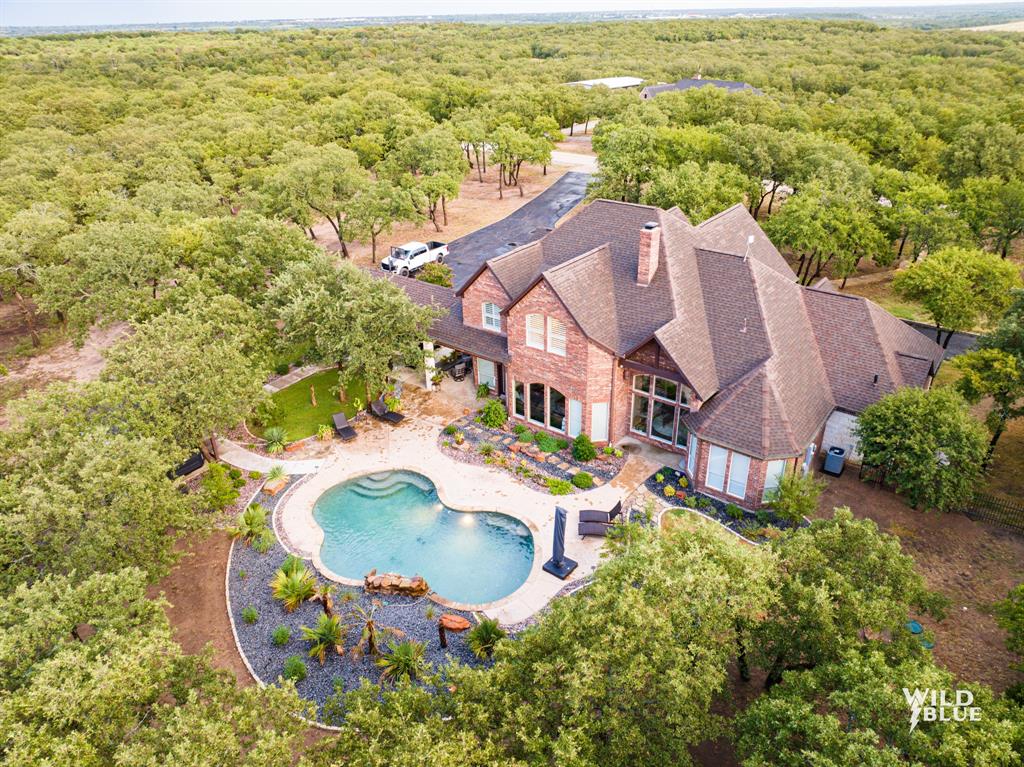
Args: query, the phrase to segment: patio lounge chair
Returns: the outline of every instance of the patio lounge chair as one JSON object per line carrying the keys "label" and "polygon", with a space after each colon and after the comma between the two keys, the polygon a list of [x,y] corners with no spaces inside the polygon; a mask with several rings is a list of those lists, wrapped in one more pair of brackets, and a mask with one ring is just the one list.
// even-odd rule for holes
{"label": "patio lounge chair", "polygon": [[580,510],[579,517],[580,522],[588,522],[610,524],[621,514],[622,508],[622,503],[620,501],[615,504],[611,511],[589,510]]}
{"label": "patio lounge chair", "polygon": [[467,364],[464,362],[459,362],[452,368],[451,375],[454,381],[462,381],[465,379],[467,372]]}
{"label": "patio lounge chair", "polygon": [[379,419],[384,420],[392,424],[396,424],[404,420],[404,415],[387,409],[382,399],[379,398],[371,403],[370,408],[373,415]]}
{"label": "patio lounge chair", "polygon": [[332,418],[336,434],[344,441],[350,441],[356,438],[357,432],[349,423],[346,416],[343,412],[333,414]]}
{"label": "patio lounge chair", "polygon": [[595,536],[607,536],[608,532],[613,524],[602,522],[580,521],[578,525],[578,534],[582,537],[590,535]]}

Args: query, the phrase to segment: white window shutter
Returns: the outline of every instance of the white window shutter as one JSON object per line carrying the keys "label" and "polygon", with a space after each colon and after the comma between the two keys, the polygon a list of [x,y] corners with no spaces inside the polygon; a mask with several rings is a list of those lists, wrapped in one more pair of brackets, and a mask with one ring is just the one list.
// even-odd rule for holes
{"label": "white window shutter", "polygon": [[544,315],[538,314],[528,314],[526,317],[526,343],[528,347],[544,350]]}
{"label": "white window shutter", "polygon": [[566,353],[566,328],[564,323],[558,319],[549,317],[548,320],[548,352],[564,356]]}

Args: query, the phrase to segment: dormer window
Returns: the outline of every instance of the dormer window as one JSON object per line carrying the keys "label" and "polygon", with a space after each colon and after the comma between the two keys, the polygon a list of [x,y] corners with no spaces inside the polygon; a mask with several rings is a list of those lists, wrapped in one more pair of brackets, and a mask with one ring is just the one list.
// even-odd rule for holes
{"label": "dormer window", "polygon": [[482,324],[485,329],[497,332],[501,332],[500,308],[495,304],[491,302],[483,302],[482,307]]}

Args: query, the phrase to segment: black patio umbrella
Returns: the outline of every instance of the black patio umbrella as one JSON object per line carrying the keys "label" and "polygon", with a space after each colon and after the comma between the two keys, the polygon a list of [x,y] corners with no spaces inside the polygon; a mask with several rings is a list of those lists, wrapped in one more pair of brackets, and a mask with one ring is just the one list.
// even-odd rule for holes
{"label": "black patio umbrella", "polygon": [[563,580],[576,569],[578,562],[565,557],[565,529],[567,517],[567,511],[561,507],[556,507],[555,522],[553,536],[553,556],[542,566],[545,571]]}

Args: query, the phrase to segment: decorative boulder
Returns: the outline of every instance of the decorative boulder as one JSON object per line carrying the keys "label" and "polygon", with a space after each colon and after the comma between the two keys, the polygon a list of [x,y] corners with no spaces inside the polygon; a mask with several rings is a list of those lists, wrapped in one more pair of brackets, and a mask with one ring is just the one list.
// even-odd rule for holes
{"label": "decorative boulder", "polygon": [[278,480],[265,482],[262,488],[263,492],[271,496],[275,495],[287,486],[288,482],[288,477],[284,477]]}
{"label": "decorative boulder", "polygon": [[418,575],[411,578],[404,577],[396,573],[388,573],[378,574],[374,568],[364,578],[364,588],[367,592],[374,593],[404,595],[417,597],[426,595],[429,591],[429,587],[425,579]]}

